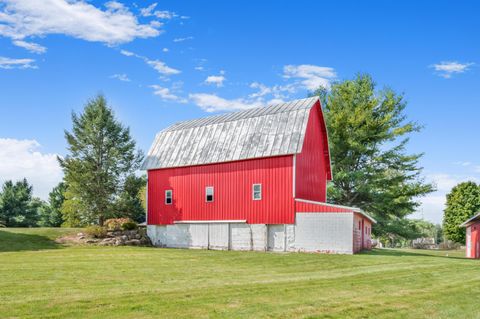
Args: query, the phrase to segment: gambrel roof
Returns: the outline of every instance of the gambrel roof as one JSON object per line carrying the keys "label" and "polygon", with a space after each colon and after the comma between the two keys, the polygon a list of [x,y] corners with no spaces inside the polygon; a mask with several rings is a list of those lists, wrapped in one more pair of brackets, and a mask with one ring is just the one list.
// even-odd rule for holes
{"label": "gambrel roof", "polygon": [[214,116],[180,122],[166,128],[158,133],[152,145],[142,166],[145,170],[206,164],[301,153],[310,110],[318,101],[318,96],[294,101]]}

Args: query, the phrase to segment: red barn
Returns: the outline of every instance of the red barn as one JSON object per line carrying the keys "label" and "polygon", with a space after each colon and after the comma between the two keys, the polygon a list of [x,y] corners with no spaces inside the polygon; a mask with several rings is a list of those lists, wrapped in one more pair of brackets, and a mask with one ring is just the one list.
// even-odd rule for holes
{"label": "red barn", "polygon": [[471,258],[480,258],[480,212],[459,226],[466,228],[466,257]]}
{"label": "red barn", "polygon": [[375,221],[358,208],[326,204],[326,186],[332,176],[327,132],[319,99],[315,97],[295,101],[177,123],[158,133],[142,166],[148,173],[148,196],[147,231],[155,245],[167,247],[248,250],[301,251],[343,253],[353,253],[371,247],[371,226]]}

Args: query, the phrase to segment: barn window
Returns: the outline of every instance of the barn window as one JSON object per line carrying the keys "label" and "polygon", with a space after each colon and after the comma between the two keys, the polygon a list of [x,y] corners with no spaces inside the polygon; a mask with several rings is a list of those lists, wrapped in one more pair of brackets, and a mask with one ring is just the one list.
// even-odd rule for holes
{"label": "barn window", "polygon": [[165,193],[165,204],[168,205],[172,204],[172,190],[166,190]]}
{"label": "barn window", "polygon": [[213,202],[214,200],[214,188],[211,186],[207,186],[206,189],[206,202]]}
{"label": "barn window", "polygon": [[260,184],[253,184],[252,187],[252,199],[255,200],[261,200],[262,198],[262,185]]}

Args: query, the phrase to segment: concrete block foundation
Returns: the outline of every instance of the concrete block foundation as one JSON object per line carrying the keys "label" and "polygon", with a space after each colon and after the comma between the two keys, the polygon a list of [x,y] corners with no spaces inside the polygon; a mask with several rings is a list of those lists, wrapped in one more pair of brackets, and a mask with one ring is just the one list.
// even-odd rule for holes
{"label": "concrete block foundation", "polygon": [[313,252],[351,254],[354,252],[353,236],[354,218],[354,213],[297,213],[295,224],[284,224],[274,225],[220,222],[202,222],[182,223],[170,225],[147,225],[147,233],[154,245],[161,247],[226,250],[245,250],[282,252],[286,251],[297,252]]}

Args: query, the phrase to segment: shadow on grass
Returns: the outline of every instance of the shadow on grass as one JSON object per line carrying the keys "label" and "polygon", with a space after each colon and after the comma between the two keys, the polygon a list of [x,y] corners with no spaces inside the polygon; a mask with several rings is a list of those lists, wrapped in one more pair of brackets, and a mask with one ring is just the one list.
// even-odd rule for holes
{"label": "shadow on grass", "polygon": [[[441,251],[436,250],[432,250],[432,253],[426,253],[421,250],[417,252],[408,251],[399,249],[388,249],[373,249],[370,251],[365,251],[360,254],[371,255],[383,256],[400,257],[427,257],[446,258],[455,259],[468,260],[470,259],[465,257],[451,256],[437,254],[443,251],[446,255],[450,252],[445,250]],[[452,251],[453,254],[456,251]]]}
{"label": "shadow on grass", "polygon": [[41,250],[46,249],[54,249],[61,248],[63,245],[57,243],[53,240],[45,236],[35,234],[15,233],[17,232],[4,231],[0,230],[0,252],[31,251]]}

